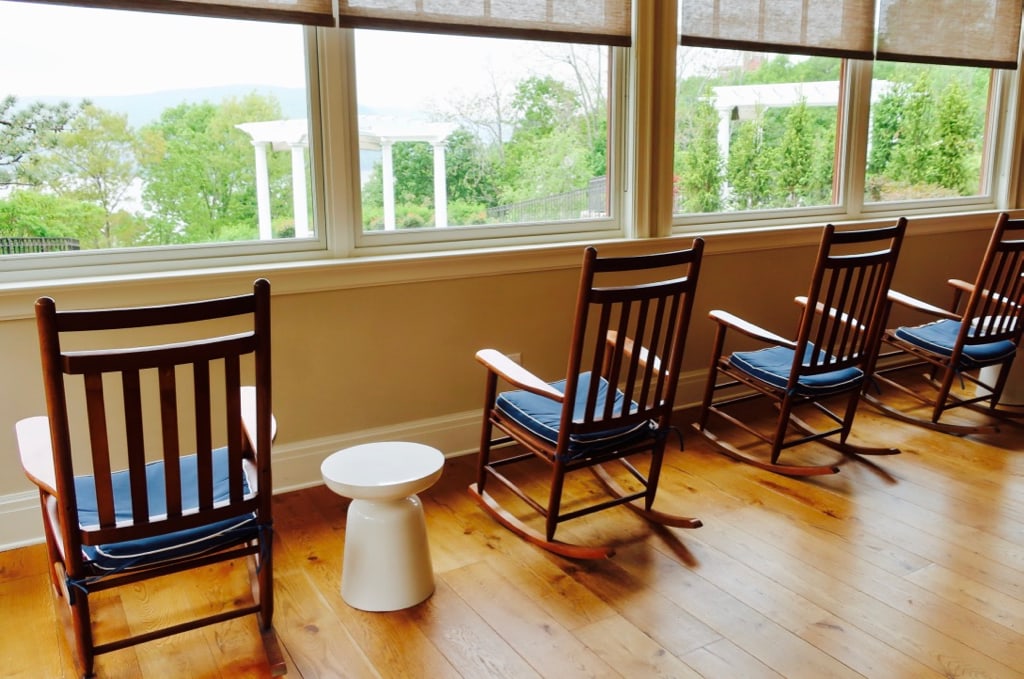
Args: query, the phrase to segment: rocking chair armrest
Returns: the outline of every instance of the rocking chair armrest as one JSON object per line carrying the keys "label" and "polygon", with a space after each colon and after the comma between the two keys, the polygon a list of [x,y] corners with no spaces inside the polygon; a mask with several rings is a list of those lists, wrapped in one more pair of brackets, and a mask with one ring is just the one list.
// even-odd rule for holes
{"label": "rocking chair armrest", "polygon": [[969,294],[974,291],[975,286],[974,284],[960,279],[948,279],[947,284],[961,291]]}
{"label": "rocking chair armrest", "polygon": [[538,395],[550,398],[558,402],[562,402],[564,398],[563,394],[535,375],[499,351],[492,349],[483,349],[476,353],[476,359],[491,371],[512,385]]}
{"label": "rocking chair armrest", "polygon": [[36,416],[20,420],[16,423],[15,428],[21,463],[27,477],[41,489],[51,495],[56,495],[56,475],[54,469],[48,417],[44,416]]}
{"label": "rocking chair armrest", "polygon": [[[855,318],[843,312],[839,312],[840,322],[845,325],[852,324],[857,331],[863,332],[866,328],[864,324]],[[815,305],[815,312],[819,314],[826,314],[826,306],[820,302]],[[808,301],[806,296],[799,296],[794,298],[795,302],[800,305],[806,307]],[[831,318],[835,318],[837,313],[836,309],[828,307],[827,312]]]}
{"label": "rocking chair armrest", "polygon": [[[972,294],[976,286],[972,283],[957,279],[950,279],[946,282],[958,291],[963,293]],[[1017,308],[1017,304],[1013,301],[1000,296],[998,302],[1012,308]],[[993,293],[985,289],[982,294],[987,297],[993,296]]]}
{"label": "rocking chair armrest", "polygon": [[[243,386],[240,390],[242,427],[251,449],[259,454],[257,447],[256,434],[257,429],[256,420],[256,388],[253,386]],[[276,438],[277,428],[276,418],[272,415],[271,418],[271,442]]]}
{"label": "rocking chair armrest", "polygon": [[957,321],[961,320],[961,316],[949,311],[927,303],[895,290],[889,289],[888,296],[889,301],[928,314],[948,319]]}
{"label": "rocking chair armrest", "polygon": [[709,312],[709,317],[718,322],[720,325],[734,329],[743,334],[755,339],[768,343],[795,349],[797,343],[775,334],[725,311],[716,309]]}
{"label": "rocking chair armrest", "polygon": [[[623,342],[623,351],[627,357],[632,357],[634,351],[634,347],[639,346],[639,363],[643,366],[647,365],[648,360],[653,360],[653,366],[657,369],[660,365],[660,360],[658,356],[651,354],[649,350],[642,345],[637,345],[632,338],[626,337]],[[618,332],[614,330],[608,330],[606,337],[606,341],[609,347],[615,346],[618,339]]]}

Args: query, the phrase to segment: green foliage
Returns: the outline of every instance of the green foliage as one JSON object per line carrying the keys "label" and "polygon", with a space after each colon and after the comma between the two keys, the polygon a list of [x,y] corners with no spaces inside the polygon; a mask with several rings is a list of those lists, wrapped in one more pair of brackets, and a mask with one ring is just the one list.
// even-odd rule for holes
{"label": "green foliage", "polygon": [[736,125],[730,144],[726,175],[735,209],[746,210],[767,207],[764,203],[770,192],[772,173],[770,166],[771,157],[763,149],[763,116],[759,115],[754,120]]}
{"label": "green foliage", "polygon": [[721,193],[723,179],[721,170],[722,162],[718,145],[718,114],[707,99],[703,98],[695,104],[686,119],[686,124],[680,133],[679,147],[681,152],[676,173],[683,209],[687,212],[713,212],[722,208]]}
{"label": "green foliage", "polygon": [[976,112],[985,110],[978,103],[987,93],[987,84],[974,77],[966,78],[963,70],[935,69],[926,70],[902,65],[888,68],[893,77],[913,78],[912,82],[900,82],[872,108],[875,115],[868,169],[867,192],[871,200],[902,200],[965,195],[978,187],[978,146],[983,124]]}
{"label": "green foliage", "polygon": [[81,106],[75,108],[68,101],[53,105],[36,102],[26,107],[17,108],[17,99],[9,94],[0,101],[0,186],[19,184],[24,185],[34,185],[39,183],[34,171],[34,165],[56,142],[57,137],[78,114]]}
{"label": "green foliage", "polygon": [[[737,68],[684,78],[677,85],[677,185],[683,187],[682,206],[685,211],[704,212],[831,204],[836,160],[837,107],[811,107],[805,102],[778,108],[765,107],[753,113],[738,106],[732,113],[729,147],[723,164],[720,149],[708,145],[701,156],[691,139],[701,120],[700,102],[711,103],[715,86],[830,81],[839,80],[841,60],[829,58],[792,59],[778,54],[763,62],[753,55]],[[875,83],[890,82],[889,90],[873,102],[865,189],[869,198],[875,201],[967,195],[978,187],[982,135],[989,83],[987,69],[876,62],[874,72]],[[709,171],[718,161],[725,187],[715,185]],[[724,193],[727,203],[720,205],[719,197]]]}
{"label": "green foliage", "polygon": [[137,160],[137,136],[128,124],[126,116],[112,113],[92,105],[85,105],[80,114],[71,121],[66,130],[56,136],[50,152],[36,163],[36,170],[41,182],[58,195],[97,206],[103,211],[105,218],[97,236],[96,247],[107,248],[133,245],[138,235],[138,220],[129,218],[122,212],[123,204],[139,172]]}
{"label": "green foliage", "polygon": [[[165,224],[173,225],[173,229],[161,228],[149,237],[194,243],[257,238],[256,178],[252,143],[248,135],[236,127],[239,123],[281,119],[280,103],[274,98],[253,93],[239,99],[230,98],[217,105],[210,103],[184,104],[165,110],[158,121],[142,130],[145,151],[141,154],[142,174],[145,184],[143,196],[147,209]],[[290,154],[268,152],[267,159],[272,212],[289,211],[291,202]]]}
{"label": "green foliage", "polygon": [[777,178],[780,195],[784,196],[787,205],[798,205],[801,198],[808,195],[811,189],[810,184],[813,178],[811,171],[813,160],[813,139],[808,117],[806,101],[802,100],[799,104],[788,109],[786,120],[786,127],[779,150],[779,161],[777,167]]}
{"label": "green foliage", "polygon": [[968,191],[970,179],[965,161],[973,150],[976,135],[972,127],[969,106],[964,90],[957,81],[951,81],[943,91],[938,106],[936,126],[937,140],[931,177],[931,182],[959,193]]}
{"label": "green foliage", "polygon": [[99,206],[72,199],[33,190],[16,190],[5,200],[0,200],[0,235],[11,237],[31,237],[78,238],[82,247],[94,247],[106,216]]}

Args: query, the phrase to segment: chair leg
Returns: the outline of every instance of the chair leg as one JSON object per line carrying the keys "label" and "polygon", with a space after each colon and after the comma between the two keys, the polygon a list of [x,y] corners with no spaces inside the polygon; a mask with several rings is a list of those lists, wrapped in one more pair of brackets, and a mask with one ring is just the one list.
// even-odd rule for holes
{"label": "chair leg", "polygon": [[269,544],[261,545],[261,549],[253,558],[248,560],[250,572],[250,579],[253,583],[253,592],[259,603],[259,610],[257,614],[257,621],[264,651],[272,677],[284,676],[287,672],[287,665],[272,623],[274,610],[273,575],[273,529],[261,536],[260,540],[266,540]]}
{"label": "chair leg", "polygon": [[552,541],[558,525],[562,495],[564,484],[565,473],[562,463],[556,462],[552,467],[549,499],[548,503],[546,521],[546,536],[547,540]]}
{"label": "chair leg", "polygon": [[497,375],[489,370],[485,390],[485,400],[478,457],[476,489],[481,493],[485,492],[487,476],[487,467],[490,462],[490,454],[493,432],[493,425],[491,419],[497,392]]}
{"label": "chair leg", "polygon": [[73,641],[75,658],[84,679],[88,679],[95,676],[94,671],[95,654],[90,615],[90,608],[87,594],[83,591],[71,592],[65,591],[65,596],[68,606],[67,610],[70,616],[71,634]]}

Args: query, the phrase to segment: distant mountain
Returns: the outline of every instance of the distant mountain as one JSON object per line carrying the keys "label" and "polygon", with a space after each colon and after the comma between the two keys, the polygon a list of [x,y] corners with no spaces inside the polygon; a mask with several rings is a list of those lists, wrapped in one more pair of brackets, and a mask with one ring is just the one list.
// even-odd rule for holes
{"label": "distant mountain", "polygon": [[[164,110],[185,103],[200,103],[205,101],[216,103],[228,98],[239,98],[252,93],[276,97],[281,104],[284,118],[306,118],[306,91],[302,88],[294,88],[241,84],[227,86],[160,91],[134,95],[90,97],[92,103],[104,109],[127,115],[129,124],[136,128],[157,120]],[[400,118],[423,119],[423,113],[417,111],[384,109],[359,106],[360,115],[392,116]],[[35,101],[53,104],[63,101],[79,102],[80,97],[43,96],[19,98],[19,106]]]}
{"label": "distant mountain", "polygon": [[[274,87],[261,85],[233,85],[229,86],[161,91],[134,95],[90,97],[90,101],[104,109],[127,115],[129,124],[135,128],[156,121],[163,111],[183,103],[200,103],[205,101],[217,103],[227,98],[239,98],[254,92],[261,95],[274,96],[281,102],[282,110],[285,118],[297,118],[306,116],[305,90],[301,88]],[[33,98],[30,100],[51,103],[70,100],[76,103],[80,98],[50,96]],[[19,103],[26,103],[27,99]]]}

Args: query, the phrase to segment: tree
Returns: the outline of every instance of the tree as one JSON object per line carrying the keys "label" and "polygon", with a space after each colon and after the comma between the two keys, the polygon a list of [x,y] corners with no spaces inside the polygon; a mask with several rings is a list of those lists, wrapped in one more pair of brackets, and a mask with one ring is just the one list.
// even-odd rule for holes
{"label": "tree", "polygon": [[11,237],[77,238],[83,248],[99,247],[99,236],[107,216],[99,205],[83,203],[77,200],[27,189],[12,191],[6,200],[0,201],[0,235]]}
{"label": "tree", "polygon": [[744,210],[756,209],[766,206],[770,197],[770,188],[772,173],[769,167],[770,155],[764,151],[763,118],[760,112],[753,120],[740,122],[735,129],[730,142],[726,176],[730,190],[733,204],[737,209]]}
{"label": "tree", "polygon": [[963,89],[957,80],[953,80],[945,87],[939,100],[936,125],[937,144],[930,178],[931,182],[962,194],[968,190],[968,173],[965,161],[972,149],[975,136],[970,115],[969,103]]}
{"label": "tree", "polygon": [[20,185],[34,185],[38,183],[33,171],[34,164],[55,142],[57,134],[64,130],[80,111],[85,102],[74,108],[68,101],[53,105],[37,102],[18,109],[16,97],[9,95],[0,100],[0,186]]}
{"label": "tree", "polygon": [[902,116],[908,97],[907,87],[902,84],[897,84],[878,99],[872,107],[872,123],[870,135],[871,142],[868,160],[867,169],[868,175],[880,175],[886,172],[889,163],[892,157],[892,153],[898,139]]}
{"label": "tree", "polygon": [[698,101],[687,118],[689,125],[682,131],[680,143],[681,157],[677,172],[683,203],[683,211],[700,213],[715,212],[722,209],[721,193],[723,180],[721,155],[718,145],[718,125],[719,119],[717,111],[705,96]]}
{"label": "tree", "polygon": [[95,238],[96,248],[122,247],[134,244],[138,234],[135,233],[136,221],[117,214],[123,210],[123,204],[139,174],[136,152],[138,139],[128,124],[126,115],[112,113],[88,103],[63,132],[57,135],[51,152],[36,164],[41,178],[52,191],[61,196],[97,206],[103,211],[104,220]]}
{"label": "tree", "polygon": [[509,203],[558,194],[583,187],[592,176],[590,169],[593,149],[586,146],[585,125],[581,125],[578,94],[568,86],[550,76],[540,77],[532,76],[518,83],[512,105],[516,113],[516,126],[511,139],[505,147],[505,161],[500,173],[501,202]]}
{"label": "tree", "polygon": [[806,101],[802,100],[797,106],[790,107],[785,118],[786,126],[777,154],[776,178],[777,196],[783,200],[786,206],[799,206],[808,195],[812,183],[814,158],[813,146],[814,138]]}
{"label": "tree", "polygon": [[[181,105],[165,110],[157,122],[143,129],[146,152],[142,157],[145,204],[162,226],[158,231],[147,235],[147,239],[174,242],[213,242],[257,238],[256,182],[253,146],[248,135],[235,127],[239,123],[281,119],[281,107],[276,98],[253,93],[241,98],[229,98],[216,105],[209,102]],[[287,154],[267,154],[272,211],[291,212],[290,158]]]}
{"label": "tree", "polygon": [[926,183],[930,179],[934,150],[934,98],[930,91],[927,73],[924,71],[908,91],[892,156],[887,173],[892,178],[912,185]]}

